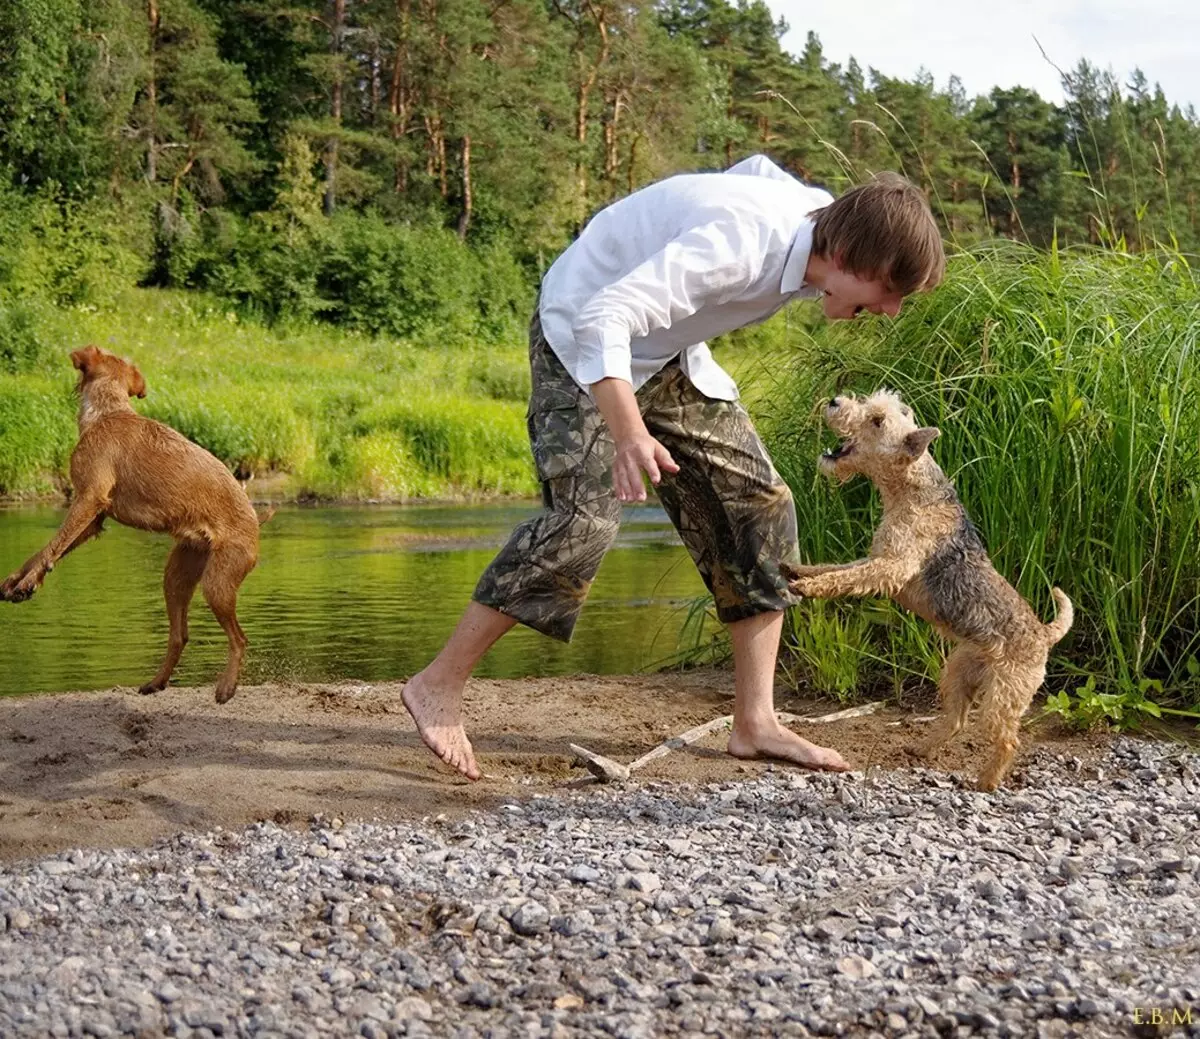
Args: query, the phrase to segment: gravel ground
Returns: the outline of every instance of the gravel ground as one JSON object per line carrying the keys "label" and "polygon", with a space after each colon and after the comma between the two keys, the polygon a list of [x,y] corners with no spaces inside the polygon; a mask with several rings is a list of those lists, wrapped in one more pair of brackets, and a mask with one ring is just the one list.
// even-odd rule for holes
{"label": "gravel ground", "polygon": [[0,1036],[394,1036],[925,1035],[1089,1036],[1200,1033],[1200,757],[1174,746],[1119,739],[1096,764],[1035,752],[1026,759],[1021,787],[983,796],[927,770],[829,776],[775,771],[745,782],[703,786],[658,782],[543,795],[464,818],[381,825],[317,818],[301,832],[262,822],[243,831],[185,834],[140,851],[77,851],[0,868]]}

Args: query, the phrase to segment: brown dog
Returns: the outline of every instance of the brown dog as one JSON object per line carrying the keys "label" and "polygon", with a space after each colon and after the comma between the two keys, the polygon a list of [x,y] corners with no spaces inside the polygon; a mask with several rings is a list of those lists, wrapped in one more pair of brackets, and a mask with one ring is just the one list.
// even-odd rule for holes
{"label": "brown dog", "polygon": [[74,495],[66,519],[52,541],[0,584],[0,599],[18,603],[31,597],[60,558],[99,534],[107,516],[134,528],[171,534],[177,540],[166,565],[164,587],[170,630],[168,650],[157,675],[139,689],[144,694],[164,689],[188,640],[188,610],[196,585],[202,581],[205,598],[229,640],[229,661],[215,688],[216,701],[223,704],[234,695],[247,641],[235,613],[238,587],[257,562],[260,521],[241,487],[219,460],[172,429],[135,413],[128,398],[145,396],[146,384],[136,366],[106,351],[90,346],[70,354],[79,373],[79,439],[69,464]]}
{"label": "brown dog", "polygon": [[1073,606],[1061,589],[1052,589],[1058,615],[1051,624],[1043,624],[1020,594],[995,570],[980,539],[948,479],[927,450],[940,431],[931,427],[918,428],[910,409],[894,394],[880,391],[862,400],[836,396],[825,409],[826,424],[844,439],[838,449],[821,457],[820,468],[843,482],[860,473],[870,478],[881,495],[884,512],[866,559],[851,563],[788,567],[792,590],[807,597],[888,596],[931,623],[940,634],[958,643],[946,662],[938,685],[943,715],[933,735],[916,753],[926,757],[961,730],[971,706],[978,701],[992,752],[977,781],[981,790],[995,790],[1007,770],[1018,747],[1019,721],[1044,679],[1049,649],[1065,635],[1073,621]]}

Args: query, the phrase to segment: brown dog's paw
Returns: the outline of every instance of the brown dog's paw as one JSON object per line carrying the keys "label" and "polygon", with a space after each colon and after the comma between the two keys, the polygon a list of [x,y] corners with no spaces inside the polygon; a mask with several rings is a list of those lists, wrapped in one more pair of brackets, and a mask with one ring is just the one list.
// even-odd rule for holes
{"label": "brown dog's paw", "polygon": [[15,575],[7,579],[0,587],[0,600],[18,603],[25,601],[32,597],[40,586],[41,580],[31,574],[19,578]]}

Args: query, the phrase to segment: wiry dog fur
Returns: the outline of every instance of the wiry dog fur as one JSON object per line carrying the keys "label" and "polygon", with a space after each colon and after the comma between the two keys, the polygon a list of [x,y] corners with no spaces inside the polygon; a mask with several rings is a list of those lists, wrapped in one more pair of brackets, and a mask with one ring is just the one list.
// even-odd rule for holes
{"label": "wiry dog fur", "polygon": [[74,495],[66,519],[52,541],[0,584],[0,599],[18,603],[31,597],[60,558],[99,534],[106,517],[139,529],[172,534],[177,542],[165,565],[164,590],[170,627],[168,650],[159,672],[139,690],[143,693],[159,692],[167,683],[188,640],[188,610],[196,585],[203,582],[203,594],[230,641],[227,665],[214,690],[218,704],[233,697],[247,641],[235,614],[238,587],[258,561],[259,519],[241,487],[220,460],[172,429],[135,413],[128,398],[146,396],[146,383],[136,366],[106,351],[90,346],[70,354],[79,373],[79,439],[69,464]]}
{"label": "wiry dog fur", "polygon": [[949,481],[927,450],[940,430],[916,425],[911,410],[893,393],[881,391],[861,400],[848,396],[835,397],[824,410],[827,423],[843,440],[837,449],[820,457],[820,469],[843,482],[858,474],[869,476],[881,495],[884,511],[867,559],[845,564],[793,567],[792,591],[811,598],[887,595],[931,623],[942,634],[958,643],[944,665],[939,688],[943,714],[931,736],[916,752],[926,757],[960,731],[972,705],[978,703],[992,752],[977,781],[980,789],[991,791],[999,785],[1019,745],[1019,721],[1044,679],[1049,648],[1064,636],[1073,622],[1073,606],[1061,589],[1052,589],[1058,617],[1044,625],[1017,591],[995,570],[976,531]]}

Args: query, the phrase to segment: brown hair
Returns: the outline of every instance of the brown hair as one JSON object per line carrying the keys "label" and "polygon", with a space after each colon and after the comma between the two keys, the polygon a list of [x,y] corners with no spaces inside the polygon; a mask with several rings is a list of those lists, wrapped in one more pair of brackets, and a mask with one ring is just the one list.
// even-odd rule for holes
{"label": "brown hair", "polygon": [[942,279],[945,263],[942,239],[924,195],[915,185],[897,173],[883,171],[866,183],[848,191],[814,216],[813,253],[836,262],[847,272],[859,277],[884,280],[891,290],[906,294],[936,286]]}

